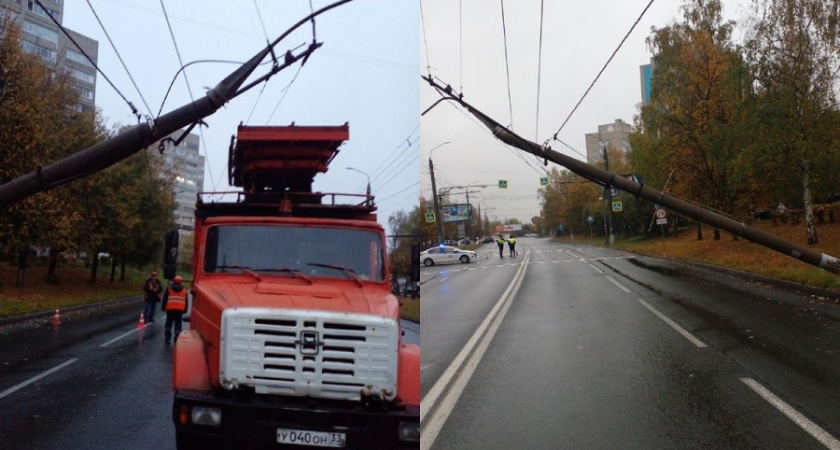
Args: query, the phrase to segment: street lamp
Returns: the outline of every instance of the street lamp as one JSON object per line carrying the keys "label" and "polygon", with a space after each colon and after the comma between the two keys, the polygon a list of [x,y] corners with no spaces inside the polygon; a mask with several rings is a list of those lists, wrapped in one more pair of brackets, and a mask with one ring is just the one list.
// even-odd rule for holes
{"label": "street lamp", "polygon": [[371,195],[370,176],[365,172],[355,168],[350,167],[346,167],[347,170],[350,170],[358,172],[366,176],[368,181],[367,184],[367,195],[369,196]]}
{"label": "street lamp", "polygon": [[435,217],[438,224],[439,238],[439,244],[444,244],[444,233],[443,224],[441,218],[439,205],[435,181],[433,162],[431,156],[433,151],[452,142],[446,141],[432,148],[429,153],[429,169],[431,177],[432,190],[433,204],[435,212]]}

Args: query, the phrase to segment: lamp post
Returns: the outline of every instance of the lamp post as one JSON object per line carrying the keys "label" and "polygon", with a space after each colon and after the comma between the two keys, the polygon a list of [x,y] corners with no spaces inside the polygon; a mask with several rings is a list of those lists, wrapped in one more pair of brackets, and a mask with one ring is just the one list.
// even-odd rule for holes
{"label": "lamp post", "polygon": [[431,149],[429,153],[429,169],[431,177],[433,203],[436,221],[438,225],[439,239],[439,244],[443,245],[444,239],[444,233],[442,219],[440,211],[436,188],[434,170],[433,164],[431,156],[433,151],[452,142],[446,141]]}
{"label": "lamp post", "polygon": [[355,171],[361,173],[367,177],[367,195],[370,196],[371,194],[370,178],[368,174],[365,172],[355,168],[351,167],[346,167],[347,170],[350,170]]}

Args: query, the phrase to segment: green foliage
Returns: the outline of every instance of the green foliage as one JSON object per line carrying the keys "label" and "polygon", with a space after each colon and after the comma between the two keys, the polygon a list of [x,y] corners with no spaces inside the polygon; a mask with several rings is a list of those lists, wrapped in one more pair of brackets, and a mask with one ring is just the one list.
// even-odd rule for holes
{"label": "green foliage", "polygon": [[410,213],[400,210],[392,214],[388,220],[390,228],[395,235],[391,249],[390,258],[391,272],[393,277],[409,276],[412,261],[411,256],[411,248],[412,244],[419,242],[421,223],[425,223],[425,216],[421,213],[421,209],[418,205]]}
{"label": "green foliage", "polygon": [[[140,266],[159,261],[162,251],[164,231],[171,227],[174,204],[170,180],[158,178],[160,160],[155,154],[142,152],[99,173],[93,161],[86,177],[42,192],[2,208],[0,212],[0,243],[4,251],[14,254],[26,251],[29,246],[49,247],[58,250],[86,251],[96,263],[95,255],[103,250],[121,261]],[[46,66],[40,58],[23,52],[19,42],[21,31],[13,20],[0,24],[4,32],[0,37],[0,183],[11,181],[103,141],[107,136],[98,114],[82,114],[73,109],[78,98],[67,75]],[[19,269],[18,283],[22,282],[24,266]]]}

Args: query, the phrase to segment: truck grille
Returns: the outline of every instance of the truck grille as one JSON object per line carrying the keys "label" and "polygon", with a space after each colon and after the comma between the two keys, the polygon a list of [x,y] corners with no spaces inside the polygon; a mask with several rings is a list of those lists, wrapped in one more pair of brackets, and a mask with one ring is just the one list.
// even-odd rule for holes
{"label": "truck grille", "polygon": [[396,321],[376,316],[316,311],[257,308],[232,308],[224,311],[222,317],[220,368],[220,380],[225,388],[253,387],[256,393],[357,400],[369,395],[390,400],[396,396],[398,341],[399,328]]}

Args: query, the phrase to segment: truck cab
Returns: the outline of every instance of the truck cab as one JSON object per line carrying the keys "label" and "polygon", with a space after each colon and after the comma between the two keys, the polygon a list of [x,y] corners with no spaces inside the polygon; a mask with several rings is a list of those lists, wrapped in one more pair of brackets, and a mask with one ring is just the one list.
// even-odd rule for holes
{"label": "truck cab", "polygon": [[391,289],[384,230],[376,221],[373,196],[311,192],[312,178],[324,172],[349,134],[348,124],[336,127],[240,127],[230,147],[229,176],[232,185],[243,188],[242,192],[199,193],[196,217],[190,329],[180,334],[175,344],[173,379],[174,395],[173,412],[178,448],[419,448],[419,346],[402,342],[399,304]]}

